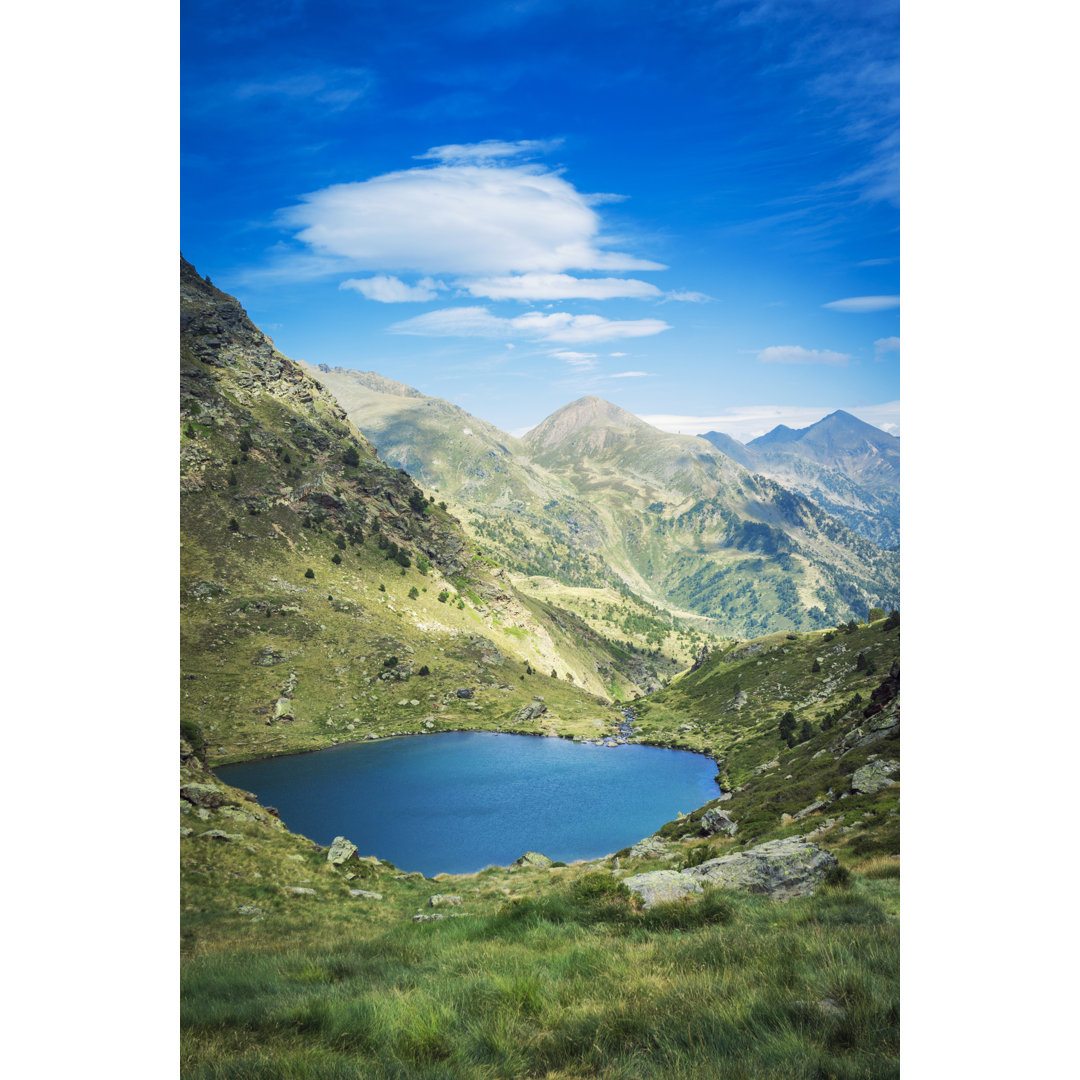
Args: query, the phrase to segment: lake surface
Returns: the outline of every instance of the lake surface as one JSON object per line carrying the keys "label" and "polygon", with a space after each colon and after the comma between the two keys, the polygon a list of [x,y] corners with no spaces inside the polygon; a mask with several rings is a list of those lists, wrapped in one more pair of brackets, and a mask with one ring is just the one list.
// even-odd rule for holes
{"label": "lake surface", "polygon": [[288,828],[326,846],[342,834],[358,846],[361,855],[376,855],[405,871],[468,873],[490,864],[508,865],[529,849],[565,862],[610,854],[648,835],[679,812],[689,812],[717,796],[715,763],[701,754],[628,744],[613,749],[573,743],[565,739],[472,732],[454,732],[349,744],[311,753],[218,767],[217,774],[228,783],[256,793],[262,805],[276,806]]}

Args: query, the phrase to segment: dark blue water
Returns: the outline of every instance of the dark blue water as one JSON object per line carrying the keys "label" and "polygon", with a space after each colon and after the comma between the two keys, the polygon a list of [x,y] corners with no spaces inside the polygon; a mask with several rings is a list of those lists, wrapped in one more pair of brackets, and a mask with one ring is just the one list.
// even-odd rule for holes
{"label": "dark blue water", "polygon": [[289,829],[327,846],[340,834],[359,846],[361,855],[376,855],[407,871],[466,873],[490,864],[507,865],[529,849],[562,861],[597,857],[619,850],[650,834],[680,811],[689,812],[716,796],[715,763],[700,754],[642,746],[598,747],[552,738],[455,732],[351,744],[312,753],[218,767],[221,780],[256,793],[263,805],[276,806]]}

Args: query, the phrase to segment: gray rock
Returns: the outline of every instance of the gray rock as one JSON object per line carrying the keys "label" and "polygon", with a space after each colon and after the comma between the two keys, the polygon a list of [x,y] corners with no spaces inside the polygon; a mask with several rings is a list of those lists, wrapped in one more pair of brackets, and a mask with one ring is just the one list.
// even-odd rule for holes
{"label": "gray rock", "polygon": [[340,865],[350,860],[358,857],[358,848],[343,836],[336,836],[328,851],[327,861],[335,865]]}
{"label": "gray rock", "polygon": [[675,901],[689,895],[703,891],[700,883],[684,873],[671,870],[659,870],[631,876],[623,879],[628,888],[640,897],[645,908],[649,909],[658,903]]}
{"label": "gray rock", "polygon": [[360,889],[349,889],[349,895],[356,898],[361,898],[375,900],[382,900],[383,898],[382,894],[377,892],[368,891]]}
{"label": "gray rock", "polygon": [[471,699],[474,695],[474,690],[471,688],[461,688],[456,691],[456,696],[460,699]]}
{"label": "gray rock", "polygon": [[237,913],[251,917],[253,921],[263,920],[268,913],[255,905],[247,904],[237,906]]}
{"label": "gray rock", "polygon": [[430,914],[417,914],[412,917],[412,921],[420,923],[427,922],[431,922],[448,918],[465,917],[464,913],[434,913]]}
{"label": "gray rock", "polygon": [[235,834],[227,833],[221,830],[215,829],[208,830],[198,834],[200,838],[214,840],[218,840],[223,842],[242,841],[246,838],[241,834]]}
{"label": "gray rock", "polygon": [[882,761],[878,760],[866,765],[854,771],[851,781],[851,792],[862,794],[874,794],[897,783],[889,777],[899,770],[899,763],[894,761]]}
{"label": "gray rock", "polygon": [[795,1001],[794,1005],[810,1012],[818,1013],[823,1017],[829,1019],[842,1020],[847,1017],[847,1011],[834,999],[826,997],[816,1001]]}
{"label": "gray rock", "polygon": [[754,776],[762,775],[766,771],[779,766],[779,759],[774,759],[754,768],[753,773]]}
{"label": "gray rock", "polygon": [[810,894],[830,869],[839,864],[833,855],[800,837],[789,837],[759,845],[746,851],[724,856],[681,871],[685,875],[714,885],[766,894],[772,898],[783,899]]}
{"label": "gray rock", "polygon": [[193,831],[193,829],[186,827],[180,827],[180,837],[183,838],[187,837],[191,835]]}
{"label": "gray rock", "polygon": [[701,824],[702,832],[706,835],[712,835],[718,833],[725,833],[729,835],[734,835],[738,828],[737,823],[723,810],[714,806],[701,817]]}
{"label": "gray rock", "polygon": [[210,784],[190,783],[181,786],[180,791],[181,798],[198,807],[209,808],[215,808],[234,801],[229,794],[221,788]]}
{"label": "gray rock", "polygon": [[833,797],[831,794],[821,799],[814,801],[806,807],[799,811],[794,815],[795,819],[801,819],[809,815],[820,811],[828,807],[833,802]]}
{"label": "gray rock", "polygon": [[633,858],[653,858],[662,857],[671,853],[670,845],[660,837],[650,836],[639,841],[630,848],[629,856]]}
{"label": "gray rock", "polygon": [[523,707],[516,713],[512,719],[511,723],[522,723],[537,719],[548,711],[546,705],[541,702],[534,702]]}
{"label": "gray rock", "polygon": [[442,894],[436,894],[429,897],[428,907],[451,906],[461,906],[462,902],[462,897]]}
{"label": "gray rock", "polygon": [[292,887],[285,887],[285,891],[297,895],[305,895],[316,896],[317,894],[314,889],[304,887],[294,886]]}
{"label": "gray rock", "polygon": [[532,867],[544,868],[552,866],[553,860],[546,856],[540,853],[530,851],[525,853],[512,863],[511,866],[516,867]]}

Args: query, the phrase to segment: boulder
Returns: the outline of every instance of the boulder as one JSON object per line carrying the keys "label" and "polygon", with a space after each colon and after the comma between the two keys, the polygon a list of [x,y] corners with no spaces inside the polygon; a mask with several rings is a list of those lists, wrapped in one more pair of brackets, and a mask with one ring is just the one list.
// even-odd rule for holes
{"label": "boulder", "polygon": [[208,830],[198,834],[199,838],[214,840],[218,840],[224,842],[241,841],[245,839],[242,834],[227,833],[221,830],[214,829]]}
{"label": "boulder", "polygon": [[670,845],[660,837],[654,835],[643,839],[634,844],[630,849],[629,856],[633,858],[657,858],[670,854]]}
{"label": "boulder", "polygon": [[215,785],[199,783],[184,784],[180,789],[181,798],[198,807],[209,808],[215,808],[234,801],[226,791]]}
{"label": "boulder", "polygon": [[734,835],[738,828],[737,824],[724,810],[715,807],[708,810],[701,818],[701,824],[702,832],[706,835],[711,835],[719,833],[724,833],[728,835]]}
{"label": "boulder", "polygon": [[658,870],[628,877],[623,879],[627,887],[641,898],[644,907],[648,909],[659,903],[676,901],[686,896],[703,891],[700,883],[684,873],[671,870]]}
{"label": "boulder", "polygon": [[512,863],[512,867],[532,867],[545,868],[552,866],[553,860],[546,856],[540,853],[530,851],[525,853]]}
{"label": "boulder", "polygon": [[851,781],[851,789],[853,793],[862,794],[874,794],[896,783],[890,776],[899,770],[899,763],[895,761],[882,761],[878,760],[863,766],[853,773]]}
{"label": "boulder", "polygon": [[285,887],[284,891],[296,895],[305,895],[315,896],[317,895],[314,889],[304,887],[294,886],[292,887]]}
{"label": "boulder", "polygon": [[436,894],[429,897],[428,907],[451,906],[461,906],[463,897],[450,895]]}
{"label": "boulder", "polygon": [[811,894],[814,888],[838,862],[832,854],[799,837],[790,837],[768,842],[747,850],[718,858],[680,872],[699,881],[726,888],[740,889],[765,894],[772,898],[781,899]]}
{"label": "boulder", "polygon": [[474,695],[474,689],[465,687],[467,688],[459,688],[456,692],[456,696],[460,699],[471,699]]}
{"label": "boulder", "polygon": [[358,889],[349,889],[349,895],[356,898],[361,898],[375,900],[382,900],[383,898],[382,894],[380,893]]}
{"label": "boulder", "polygon": [[522,723],[537,719],[548,711],[546,705],[541,702],[534,702],[523,707],[516,713],[512,719],[511,723]]}
{"label": "boulder", "polygon": [[327,853],[327,861],[336,865],[340,865],[350,860],[358,857],[358,848],[343,836],[336,836]]}

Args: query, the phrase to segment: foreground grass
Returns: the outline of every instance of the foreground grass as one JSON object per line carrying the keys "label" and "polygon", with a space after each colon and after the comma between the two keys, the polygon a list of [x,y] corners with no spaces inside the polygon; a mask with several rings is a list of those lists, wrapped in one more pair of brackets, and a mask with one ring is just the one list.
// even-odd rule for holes
{"label": "foreground grass", "polygon": [[637,912],[609,872],[591,872],[514,898],[494,900],[495,880],[471,897],[463,879],[437,887],[466,895],[465,917],[414,924],[404,909],[417,910],[413,887],[393,909],[342,920],[327,905],[308,904],[305,915],[253,923],[246,934],[206,935],[185,964],[182,995],[184,1076],[194,1078],[510,1078],[527,1077],[693,1078],[710,1077],[872,1078],[898,1076],[898,881],[875,865],[874,876],[854,874],[849,882],[785,904],[739,894],[709,893],[693,902]]}

